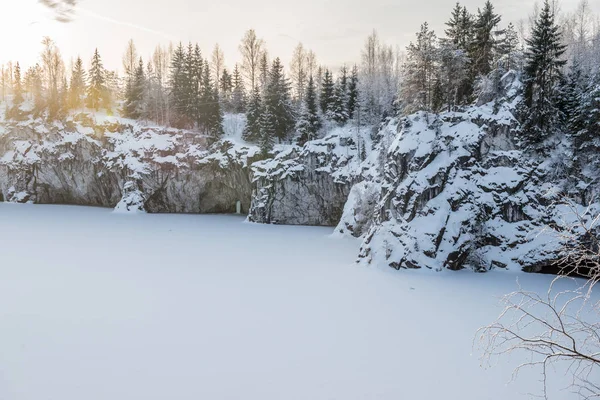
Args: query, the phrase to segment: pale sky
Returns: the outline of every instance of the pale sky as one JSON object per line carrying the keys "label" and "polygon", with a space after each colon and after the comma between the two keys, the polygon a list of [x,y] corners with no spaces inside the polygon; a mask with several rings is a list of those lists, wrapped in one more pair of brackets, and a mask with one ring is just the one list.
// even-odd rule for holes
{"label": "pale sky", "polygon": [[[66,24],[53,21],[51,13],[35,0],[0,0],[0,62],[19,61],[26,66],[37,62],[42,36],[50,36],[57,43],[68,65],[71,58],[80,54],[87,66],[95,47],[98,47],[107,69],[121,69],[121,56],[128,40],[133,39],[140,53],[146,60],[157,44],[184,41],[199,42],[206,58],[218,41],[224,51],[226,63],[229,67],[239,60],[238,44],[245,31],[251,27],[265,40],[271,57],[279,56],[287,64],[297,43],[301,42],[316,52],[319,63],[333,67],[358,62],[365,38],[375,28],[384,42],[404,48],[412,40],[421,23],[427,20],[440,37],[455,1],[449,0],[214,0],[81,0],[74,21]],[[503,16],[502,26],[528,16],[536,0],[495,0],[494,4],[497,12]],[[574,10],[579,0],[561,0],[561,10],[567,12]],[[461,2],[473,12],[483,5],[484,0],[466,0]],[[600,0],[589,0],[595,13],[600,13]]]}

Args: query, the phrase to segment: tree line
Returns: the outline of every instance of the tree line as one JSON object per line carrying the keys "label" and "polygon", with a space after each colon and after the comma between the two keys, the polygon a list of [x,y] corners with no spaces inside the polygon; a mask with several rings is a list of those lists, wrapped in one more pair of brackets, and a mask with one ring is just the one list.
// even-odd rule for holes
{"label": "tree line", "polygon": [[228,69],[221,49],[217,44],[207,58],[197,44],[158,46],[146,62],[140,57],[133,41],[129,40],[123,58],[123,77],[104,68],[98,49],[94,52],[88,70],[79,56],[67,70],[57,47],[49,38],[44,39],[40,63],[22,72],[19,63],[3,66],[0,76],[3,100],[10,95],[11,102],[6,115],[15,119],[25,112],[21,106],[27,100],[33,104],[33,115],[59,119],[80,108],[118,110],[123,117],[153,121],[162,125],[193,129],[215,138],[223,134],[223,113],[245,113],[247,118],[244,139],[259,144],[266,154],[277,141],[292,141],[302,144],[319,137],[327,127],[349,123],[375,123],[388,116],[423,111],[434,113],[459,110],[482,98],[498,99],[501,79],[509,70],[521,75],[524,85],[519,114],[523,128],[522,143],[538,148],[559,132],[569,132],[579,148],[591,148],[598,131],[598,104],[600,52],[600,23],[593,21],[587,0],[582,0],[576,12],[570,15],[557,16],[557,3],[545,1],[542,7],[535,9],[526,28],[524,23],[502,25],[502,18],[489,0],[474,13],[457,3],[451,11],[443,37],[438,38],[426,21],[404,52],[381,42],[375,30],[365,41],[360,63],[334,71],[318,63],[315,53],[300,44],[294,49],[291,64],[285,69],[279,57],[270,58],[265,42],[251,29],[246,32],[239,45],[241,62]]}

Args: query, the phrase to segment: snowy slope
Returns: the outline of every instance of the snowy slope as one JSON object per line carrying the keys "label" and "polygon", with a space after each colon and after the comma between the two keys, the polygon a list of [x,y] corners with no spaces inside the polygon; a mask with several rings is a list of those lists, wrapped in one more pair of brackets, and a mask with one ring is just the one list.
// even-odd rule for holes
{"label": "snowy slope", "polygon": [[[486,275],[447,271],[437,274],[362,267],[354,263],[359,240],[329,238],[333,229],[247,224],[241,218],[229,216],[139,214],[123,216],[101,208],[8,204],[0,204],[2,256],[0,290],[0,400],[104,400],[169,399],[326,400],[406,399],[485,400],[532,399],[528,393],[540,393],[539,376],[529,371],[507,386],[512,370],[523,358],[507,358],[491,369],[482,369],[472,343],[477,328],[492,321],[499,311],[498,296],[514,289],[516,276],[526,288],[544,292],[551,277],[493,271]],[[552,373],[551,399],[571,400],[569,393],[557,391],[566,378]]]}

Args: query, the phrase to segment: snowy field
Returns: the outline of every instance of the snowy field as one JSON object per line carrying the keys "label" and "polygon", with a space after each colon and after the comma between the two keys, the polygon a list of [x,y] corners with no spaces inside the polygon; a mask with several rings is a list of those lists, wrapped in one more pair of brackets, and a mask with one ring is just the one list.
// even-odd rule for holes
{"label": "snowy field", "polygon": [[[329,238],[332,229],[322,228],[254,225],[237,216],[114,214],[110,210],[78,207],[0,204],[0,400],[189,400],[237,399],[260,400],[382,399],[389,400],[500,400],[533,398],[527,393],[539,393],[538,376],[530,373],[507,385],[517,359],[505,359],[492,369],[482,369],[472,343],[477,328],[493,321],[499,312],[498,296],[514,290],[517,275],[524,287],[545,290],[551,277],[498,271],[485,274],[394,270],[360,267],[353,263],[360,243],[352,239]],[[553,398],[570,398],[564,391]]]}

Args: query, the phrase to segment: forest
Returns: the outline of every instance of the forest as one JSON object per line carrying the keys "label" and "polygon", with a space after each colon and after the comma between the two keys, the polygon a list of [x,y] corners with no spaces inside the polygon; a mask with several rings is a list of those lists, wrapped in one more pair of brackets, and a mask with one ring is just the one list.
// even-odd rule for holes
{"label": "forest", "polygon": [[[582,0],[573,14],[561,13],[559,2],[547,1],[534,9],[527,20],[505,23],[490,1],[473,11],[457,3],[451,11],[443,33],[438,36],[425,21],[413,41],[404,50],[381,42],[375,30],[365,41],[359,62],[333,70],[319,63],[316,54],[299,43],[293,51],[292,62],[286,68],[277,56],[270,56],[266,44],[253,29],[248,30],[238,45],[242,63],[228,66],[218,43],[209,55],[193,43],[161,45],[145,61],[138,53],[132,39],[125,45],[122,71],[105,70],[98,48],[86,64],[81,56],[66,64],[51,38],[43,38],[39,63],[24,68],[17,60],[1,67],[0,80],[3,100],[8,100],[6,118],[20,120],[30,115],[50,120],[60,120],[70,113],[83,108],[111,113],[117,112],[124,117],[173,127],[193,129],[215,139],[223,133],[223,113],[244,113],[248,117],[243,138],[258,145],[266,155],[276,142],[303,144],[324,135],[329,127],[337,125],[375,123],[388,117],[422,111],[434,113],[459,110],[481,98],[494,99],[501,77],[511,69],[521,75],[524,86],[518,117],[523,125],[521,143],[542,150],[557,131],[571,134],[576,150],[583,155],[595,151],[599,129],[600,63],[600,24],[597,16],[592,15],[588,0]],[[31,106],[21,107],[27,101]]]}

